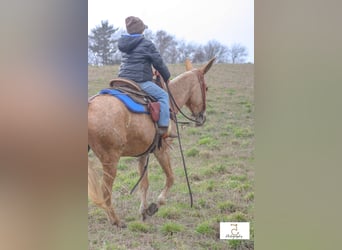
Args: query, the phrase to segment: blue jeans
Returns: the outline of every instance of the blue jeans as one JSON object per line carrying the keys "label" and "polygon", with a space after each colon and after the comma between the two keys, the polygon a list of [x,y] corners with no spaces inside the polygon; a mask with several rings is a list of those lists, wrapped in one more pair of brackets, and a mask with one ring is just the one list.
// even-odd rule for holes
{"label": "blue jeans", "polygon": [[170,112],[169,109],[169,97],[168,93],[161,88],[153,82],[151,81],[146,81],[148,82],[139,83],[140,87],[148,94],[152,96],[157,99],[160,103],[160,118],[158,122],[158,126],[161,127],[168,127],[169,123]]}

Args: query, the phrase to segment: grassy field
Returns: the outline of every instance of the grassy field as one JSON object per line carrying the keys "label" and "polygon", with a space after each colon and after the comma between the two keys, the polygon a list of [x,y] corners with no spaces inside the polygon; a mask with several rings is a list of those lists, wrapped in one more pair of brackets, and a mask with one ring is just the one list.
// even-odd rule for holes
{"label": "grassy field", "polygon": [[[172,159],[172,165],[175,175],[175,185],[171,188],[166,204],[153,216],[142,222],[138,211],[140,203],[139,192],[129,195],[131,189],[139,178],[137,170],[137,162],[135,158],[122,158],[119,163],[117,176],[113,188],[113,202],[118,215],[123,218],[128,226],[125,230],[110,225],[103,210],[88,202],[88,249],[192,249],[254,249],[254,125],[253,74],[254,64],[237,65],[225,64],[214,64],[205,77],[209,90],[207,96],[207,121],[203,127],[182,126],[180,132],[194,199],[194,207],[190,208],[189,197],[177,139],[173,142]],[[117,76],[118,66],[89,67],[88,96],[93,95],[103,88],[107,87],[109,80]],[[228,222],[239,221],[250,221],[251,233],[251,240],[219,240],[219,222]],[[155,202],[157,197],[164,185],[165,176],[153,155],[150,160],[149,171],[150,185],[149,189],[148,202]],[[168,65],[173,78],[185,71],[184,65]],[[185,120],[179,115],[177,120]]]}

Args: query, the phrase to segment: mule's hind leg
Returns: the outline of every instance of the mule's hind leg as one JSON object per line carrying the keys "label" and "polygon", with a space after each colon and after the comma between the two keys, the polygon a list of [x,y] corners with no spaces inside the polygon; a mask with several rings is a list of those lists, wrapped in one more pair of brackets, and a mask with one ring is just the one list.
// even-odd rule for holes
{"label": "mule's hind leg", "polygon": [[103,179],[102,188],[103,196],[105,203],[105,208],[104,208],[108,216],[108,218],[111,224],[116,225],[119,227],[126,227],[126,225],[116,216],[114,208],[112,204],[111,195],[112,197],[112,188],[114,180],[116,176],[117,168],[119,157],[117,157],[117,158],[109,163],[104,162],[102,163],[103,167]]}
{"label": "mule's hind leg", "polygon": [[[145,220],[146,218],[147,212],[146,214],[147,208],[147,191],[149,186],[148,177],[148,170],[146,169],[145,173],[140,183],[140,199],[141,197],[140,211],[139,209],[141,216],[142,214],[142,220]],[[139,167],[139,172],[140,176],[143,174],[144,168],[147,162],[147,156],[143,156],[139,158],[139,164],[138,169]]]}
{"label": "mule's hind leg", "polygon": [[173,184],[174,182],[174,175],[171,167],[171,163],[170,158],[168,145],[164,142],[162,147],[158,150],[155,151],[155,155],[162,168],[163,169],[166,176],[166,180],[165,185],[161,193],[158,197],[157,202],[157,207],[159,208],[160,206],[165,204],[166,200],[166,196],[169,190]]}

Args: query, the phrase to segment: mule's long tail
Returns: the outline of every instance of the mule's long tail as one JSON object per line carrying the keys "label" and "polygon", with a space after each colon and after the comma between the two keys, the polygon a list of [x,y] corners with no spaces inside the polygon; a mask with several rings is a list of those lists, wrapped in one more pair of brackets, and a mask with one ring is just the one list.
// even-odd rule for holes
{"label": "mule's long tail", "polygon": [[93,202],[98,206],[104,208],[106,208],[106,201],[103,197],[103,191],[101,187],[101,176],[99,172],[96,168],[95,163],[94,161],[88,158],[88,195]]}

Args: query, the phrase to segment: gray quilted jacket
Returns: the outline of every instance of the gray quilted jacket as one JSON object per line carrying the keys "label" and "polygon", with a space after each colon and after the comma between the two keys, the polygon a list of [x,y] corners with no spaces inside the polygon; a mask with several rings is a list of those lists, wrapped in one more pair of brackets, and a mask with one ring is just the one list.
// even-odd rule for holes
{"label": "gray quilted jacket", "polygon": [[118,41],[118,47],[122,54],[122,61],[119,72],[118,76],[129,79],[139,83],[147,81],[151,81],[153,76],[151,65],[161,74],[166,83],[170,77],[170,73],[168,69],[156,48],[154,44],[150,40],[146,39],[143,35],[139,34],[134,34],[132,35],[123,35]]}

